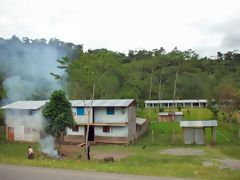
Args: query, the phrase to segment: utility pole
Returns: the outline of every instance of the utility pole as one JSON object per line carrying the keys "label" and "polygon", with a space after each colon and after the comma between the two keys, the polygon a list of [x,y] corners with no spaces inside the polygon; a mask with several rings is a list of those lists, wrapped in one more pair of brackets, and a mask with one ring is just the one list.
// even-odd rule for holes
{"label": "utility pole", "polygon": [[162,82],[162,74],[163,74],[161,69],[159,84],[159,90],[158,97],[159,101],[161,98],[161,94]]}
{"label": "utility pole", "polygon": [[150,86],[149,99],[153,98],[152,97],[152,87],[153,73],[153,67],[152,67],[150,79]]}
{"label": "utility pole", "polygon": [[173,105],[175,105],[176,93],[176,87],[178,76],[179,67],[177,64],[177,70],[175,78],[174,87],[173,101]]}
{"label": "utility pole", "polygon": [[[94,82],[93,87],[92,98],[90,107],[87,111],[87,117],[88,115],[87,120],[88,120],[87,124],[87,128],[85,140],[85,146],[86,150],[85,148],[86,154],[86,158],[88,161],[88,152],[89,154],[88,150],[89,150],[88,146],[89,146],[88,142],[89,128],[89,124],[90,122],[91,110],[93,114],[93,108],[92,108],[95,92],[95,84]],[[87,107],[86,103],[85,106]]]}

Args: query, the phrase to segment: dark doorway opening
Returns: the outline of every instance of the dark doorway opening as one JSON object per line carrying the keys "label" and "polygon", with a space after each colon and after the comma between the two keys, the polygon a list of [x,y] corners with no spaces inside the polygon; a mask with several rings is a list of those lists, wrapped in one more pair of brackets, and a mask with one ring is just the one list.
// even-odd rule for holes
{"label": "dark doorway opening", "polygon": [[[94,141],[94,126],[90,125],[89,128],[88,141]],[[87,126],[85,126],[85,136],[87,133]]]}

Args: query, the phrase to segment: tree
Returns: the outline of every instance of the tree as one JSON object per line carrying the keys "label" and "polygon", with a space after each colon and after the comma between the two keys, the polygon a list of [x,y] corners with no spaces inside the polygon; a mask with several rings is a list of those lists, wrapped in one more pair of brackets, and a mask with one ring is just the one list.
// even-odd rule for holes
{"label": "tree", "polygon": [[238,104],[239,95],[236,89],[233,85],[229,83],[230,84],[225,84],[220,87],[219,92],[219,100],[221,107],[228,115],[228,117],[227,122],[231,124],[232,122],[232,118],[234,110],[237,108]]}
{"label": "tree", "polygon": [[67,99],[63,90],[57,90],[52,93],[50,100],[46,105],[43,110],[43,116],[46,118],[47,122],[45,128],[45,132],[55,137],[57,141],[60,145],[62,141],[64,136],[67,132],[67,128],[71,128],[75,126],[75,122],[73,118],[71,107],[71,104]]}

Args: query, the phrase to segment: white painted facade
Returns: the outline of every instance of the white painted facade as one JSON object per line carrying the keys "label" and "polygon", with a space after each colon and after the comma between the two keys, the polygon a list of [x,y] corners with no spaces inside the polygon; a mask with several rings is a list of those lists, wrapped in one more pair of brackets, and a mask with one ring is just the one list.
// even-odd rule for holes
{"label": "white painted facade", "polygon": [[39,140],[40,139],[40,135],[38,130],[31,128],[27,128],[30,130],[29,133],[24,132],[27,127],[21,126],[13,126],[14,130],[14,140],[17,141],[22,141],[35,142]]}
{"label": "white painted facade", "polygon": [[89,123],[92,123],[93,121],[93,116],[92,109],[88,108],[84,108],[84,115],[77,115],[77,107],[72,107],[73,114],[74,120],[75,120],[77,124],[86,123],[88,123],[88,112],[90,116],[89,120]]}
{"label": "white painted facade", "polygon": [[[75,121],[78,126],[72,129],[68,128],[67,131],[67,136],[69,136],[69,140],[85,139],[87,123],[89,119],[89,121],[92,133],[91,134],[98,139],[97,142],[110,142],[107,140],[111,140],[111,142],[124,143],[132,142],[136,137],[136,104],[134,99],[114,99],[110,100],[92,100],[94,101],[86,100],[85,102],[81,100],[77,100],[71,101],[73,116]],[[2,107],[1,108],[6,110],[7,114],[6,119],[6,125],[7,129],[10,128],[9,131],[11,135],[15,135],[13,140],[20,141],[28,141],[30,142],[39,141],[43,123],[42,110],[47,101],[19,101]],[[108,112],[109,108],[114,110],[113,114]],[[92,109],[88,108],[91,106],[84,106],[86,105],[92,105]],[[104,139],[104,137],[108,138],[110,139]],[[79,129],[76,131],[77,127]]]}
{"label": "white painted facade", "polygon": [[67,128],[67,135],[77,135],[84,136],[84,126],[79,126],[78,131],[77,132],[72,130],[73,129]]}
{"label": "white painted facade", "polygon": [[115,107],[114,110],[114,114],[110,115],[109,115],[105,112],[107,111],[106,107],[96,107],[98,108],[94,108],[94,122],[99,123],[97,122],[104,123],[117,123],[128,122],[128,111],[127,107]]}
{"label": "white painted facade", "polygon": [[111,126],[110,128],[110,132],[108,133],[103,132],[103,127],[101,126],[96,126],[95,129],[95,135],[98,136],[113,137],[128,137],[128,127],[126,126],[121,127]]}
{"label": "white painted facade", "polygon": [[[91,123],[102,123],[106,124],[111,123],[127,123],[128,121],[128,107],[114,107],[114,114],[107,114],[107,108],[105,107],[94,107],[94,121],[93,118],[93,114],[91,109],[90,114],[89,122]],[[128,137],[128,126],[118,126],[108,125],[112,127],[110,127],[110,132],[103,132],[103,126],[95,126],[94,128],[94,132],[95,136],[116,137]],[[72,109],[76,123],[79,124],[79,128],[78,132],[75,132],[68,128],[67,133],[67,135],[81,135],[83,136],[85,132],[84,133],[85,130],[83,125],[80,124],[88,122],[88,117],[85,113],[85,115],[77,115],[77,107],[72,108]],[[86,113],[90,109],[88,108],[84,108],[84,112]]]}
{"label": "white painted facade", "polygon": [[208,103],[206,99],[194,99],[190,100],[145,100],[145,107],[148,108],[157,108],[161,107],[166,108],[171,108],[179,106],[184,107],[207,107],[207,103]]}

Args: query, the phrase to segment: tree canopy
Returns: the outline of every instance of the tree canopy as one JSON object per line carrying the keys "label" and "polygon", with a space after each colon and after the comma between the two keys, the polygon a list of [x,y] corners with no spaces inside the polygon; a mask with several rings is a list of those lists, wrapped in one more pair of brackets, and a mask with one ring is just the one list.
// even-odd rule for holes
{"label": "tree canopy", "polygon": [[51,134],[54,138],[55,136],[59,143],[61,139],[67,132],[67,128],[71,128],[75,125],[75,121],[74,121],[72,112],[71,108],[71,104],[67,99],[63,90],[57,90],[56,92],[55,90],[51,96],[50,101],[45,105],[43,110],[42,113],[46,120],[45,131],[47,134]]}

